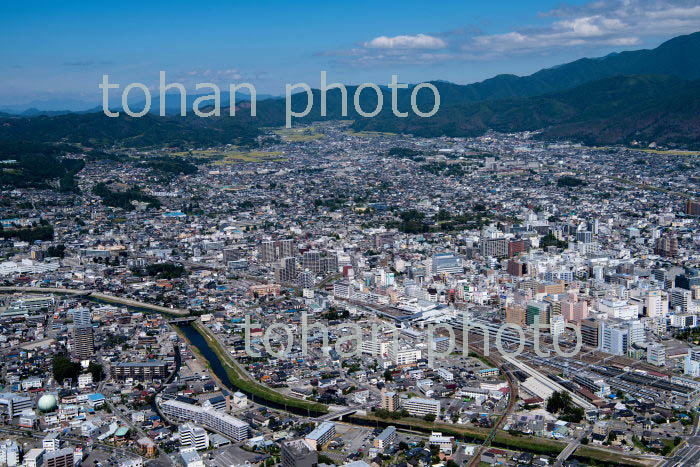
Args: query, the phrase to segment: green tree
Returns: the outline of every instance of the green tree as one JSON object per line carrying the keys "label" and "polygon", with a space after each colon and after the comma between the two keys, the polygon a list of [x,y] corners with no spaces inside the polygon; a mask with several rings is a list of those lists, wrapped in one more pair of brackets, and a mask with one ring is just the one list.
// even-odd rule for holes
{"label": "green tree", "polygon": [[52,364],[53,376],[57,382],[62,384],[64,380],[69,379],[76,382],[80,371],[80,364],[72,362],[65,354],[55,355]]}
{"label": "green tree", "polygon": [[98,382],[102,381],[104,375],[103,366],[100,364],[91,361],[88,366],[87,371],[92,374],[93,382]]}
{"label": "green tree", "polygon": [[557,413],[565,411],[570,408],[572,403],[570,394],[568,392],[564,391],[559,392],[555,391],[547,400],[546,410],[551,413]]}

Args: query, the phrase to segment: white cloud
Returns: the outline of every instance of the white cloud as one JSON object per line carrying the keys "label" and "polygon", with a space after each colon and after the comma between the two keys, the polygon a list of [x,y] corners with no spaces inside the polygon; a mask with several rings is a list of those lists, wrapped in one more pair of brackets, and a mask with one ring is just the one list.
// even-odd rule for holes
{"label": "white cloud", "polygon": [[381,36],[364,43],[364,47],[368,48],[387,49],[439,49],[447,47],[447,43],[442,39],[432,36],[424,34],[418,34],[416,35],[400,35],[392,37],[385,36]]}
{"label": "white cloud", "polygon": [[186,84],[202,82],[212,82],[215,84],[223,84],[228,83],[234,80],[241,80],[243,77],[242,73],[236,69],[231,68],[229,69],[195,69],[183,72],[175,73],[175,79],[182,81]]}
{"label": "white cloud", "polygon": [[[578,54],[597,54],[616,49],[657,45],[663,39],[700,30],[700,7],[697,0],[595,0],[583,5],[573,5],[565,3],[556,9],[537,14],[549,24],[535,28],[524,27],[497,33],[489,33],[469,27],[432,35],[420,34],[415,35],[381,36],[347,49],[327,51],[318,55],[334,57],[337,61],[364,66],[376,65],[433,63],[449,61],[474,61],[500,59],[516,56],[545,55],[563,51]],[[429,53],[432,49],[440,52]]]}

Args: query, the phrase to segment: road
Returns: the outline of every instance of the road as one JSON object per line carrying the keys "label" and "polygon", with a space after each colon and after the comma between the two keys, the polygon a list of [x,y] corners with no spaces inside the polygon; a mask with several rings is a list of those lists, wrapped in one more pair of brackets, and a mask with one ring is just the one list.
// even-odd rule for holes
{"label": "road", "polygon": [[[117,454],[123,458],[141,457],[139,454],[120,448],[106,444],[97,442],[93,442],[92,445],[93,449],[97,447],[102,450],[113,454]],[[20,430],[3,426],[0,429],[0,433],[5,433],[27,438],[27,433],[29,432],[31,438],[41,440],[46,436],[46,433],[24,428]],[[65,441],[72,441],[77,444],[87,444],[86,439],[68,435],[61,435],[61,439]]]}
{"label": "road", "polygon": [[[503,414],[494,426],[491,432],[484,442],[476,452],[469,465],[470,467],[474,467],[480,463],[481,456],[488,447],[499,430],[504,424],[509,416],[513,411],[518,398],[518,388],[513,376],[509,370],[503,367],[502,363],[496,361],[492,358],[487,360],[490,361],[504,373],[509,386],[508,404]],[[478,353],[478,347],[475,343],[474,345],[470,345],[470,349]],[[462,343],[460,339],[457,339],[457,342],[460,346]]]}
{"label": "road", "polygon": [[678,450],[674,456],[666,461],[663,465],[663,467],[695,467],[700,465],[700,437],[694,437],[687,440],[688,441],[688,445]]}
{"label": "road", "polygon": [[700,465],[700,438],[699,434],[700,430],[700,416],[696,415],[695,424],[690,436],[686,439],[687,445],[679,449],[672,458],[668,459],[663,465],[663,467],[695,467]]}
{"label": "road", "polygon": [[[136,433],[141,437],[150,438],[142,429],[135,424],[131,422],[130,418],[122,415],[120,411],[105,400],[105,404],[111,409],[114,416],[119,419],[123,423],[128,426]],[[163,451],[157,442],[156,444],[157,449],[160,455],[160,460],[167,460],[169,465],[174,465],[171,458],[167,454],[164,450]]]}
{"label": "road", "polygon": [[588,433],[581,433],[578,437],[570,442],[566,447],[559,455],[556,460],[554,466],[557,467],[561,467],[564,461],[566,461],[570,455],[572,455],[575,451],[580,445],[581,439]]}
{"label": "road", "polygon": [[92,290],[85,290],[61,288],[35,287],[14,287],[0,286],[0,292],[46,293],[63,294],[85,297],[138,308],[142,308],[162,313],[178,316],[189,316],[189,311],[175,308],[170,308],[127,298],[122,298]]}

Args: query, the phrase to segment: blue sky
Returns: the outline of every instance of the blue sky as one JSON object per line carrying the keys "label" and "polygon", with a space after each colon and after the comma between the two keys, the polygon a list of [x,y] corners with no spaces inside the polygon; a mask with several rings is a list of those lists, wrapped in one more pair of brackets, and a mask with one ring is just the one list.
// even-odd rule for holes
{"label": "blue sky", "polygon": [[45,108],[59,106],[91,106],[100,103],[99,83],[104,72],[123,86],[134,81],[157,87],[159,70],[166,70],[169,81],[179,81],[193,88],[195,82],[210,81],[223,86],[232,82],[250,81],[260,93],[283,94],[285,83],[303,81],[317,86],[321,70],[328,70],[329,81],[388,83],[392,74],[398,74],[401,82],[418,82],[437,78],[460,83],[479,81],[499,73],[529,74],[539,69],[586,56],[600,56],[612,51],[653,47],[673,36],[700,30],[700,6],[696,0],[637,0],[553,1],[473,0],[352,2],[270,1],[161,2],[157,1],[81,2],[67,0],[60,2],[3,2],[0,8],[0,108],[31,103]]}

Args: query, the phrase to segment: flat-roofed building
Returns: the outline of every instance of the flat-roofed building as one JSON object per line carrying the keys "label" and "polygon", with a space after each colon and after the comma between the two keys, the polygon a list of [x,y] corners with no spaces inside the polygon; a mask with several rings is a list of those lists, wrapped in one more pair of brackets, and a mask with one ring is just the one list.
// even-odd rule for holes
{"label": "flat-roofed building", "polygon": [[75,358],[82,360],[90,359],[94,354],[94,331],[92,325],[75,325],[72,330],[72,353]]}
{"label": "flat-roofed building", "polygon": [[113,379],[122,381],[130,378],[134,380],[143,381],[151,381],[157,379],[163,380],[167,378],[168,374],[168,364],[164,361],[149,361],[145,362],[120,362],[111,366],[111,375]]}
{"label": "flat-roofed building", "polygon": [[27,453],[24,458],[23,466],[28,467],[41,467],[43,462],[45,451],[43,448],[34,448]]}
{"label": "flat-roofed building", "polygon": [[180,426],[178,430],[181,445],[186,446],[193,447],[197,450],[204,450],[209,448],[209,437],[206,431],[202,428],[189,423],[187,423]]}
{"label": "flat-roofed building", "polygon": [[318,464],[318,453],[314,448],[303,439],[298,439],[281,443],[281,465],[284,467],[313,467]]}
{"label": "flat-roofed building", "polygon": [[10,392],[5,393],[0,393],[0,419],[7,421],[10,421],[12,418],[17,417],[26,409],[31,409],[33,405],[31,398]]}
{"label": "flat-roofed building", "polygon": [[440,432],[432,432],[428,442],[432,446],[437,446],[441,452],[451,456],[453,449],[453,438],[449,436],[445,436]]}
{"label": "flat-roofed building", "polygon": [[647,362],[653,365],[658,366],[664,366],[666,359],[666,349],[661,343],[650,345],[647,349]]}
{"label": "flat-roofed building", "polygon": [[401,402],[401,407],[409,412],[409,414],[420,417],[430,414],[437,416],[440,414],[440,401],[432,399],[412,397],[412,398],[403,399]]}
{"label": "flat-roofed building", "polygon": [[380,449],[384,449],[394,443],[396,436],[396,428],[393,426],[388,426],[374,439],[373,443],[374,447]]}
{"label": "flat-roofed building", "polygon": [[242,441],[249,438],[249,425],[246,423],[232,416],[209,407],[203,407],[176,400],[169,400],[161,404],[161,410],[166,417],[171,417],[180,421],[190,421],[214,431],[218,432],[237,441]]}
{"label": "flat-roofed building", "polygon": [[48,453],[44,456],[44,463],[45,467],[74,467],[74,453],[73,448],[69,447]]}
{"label": "flat-roofed building", "polygon": [[400,406],[400,401],[398,393],[391,391],[386,391],[382,393],[381,408],[390,411],[394,412],[399,410]]}
{"label": "flat-roofed building", "polygon": [[307,435],[304,439],[313,449],[318,450],[330,441],[336,435],[335,423],[331,422],[323,422],[315,428],[312,432]]}

